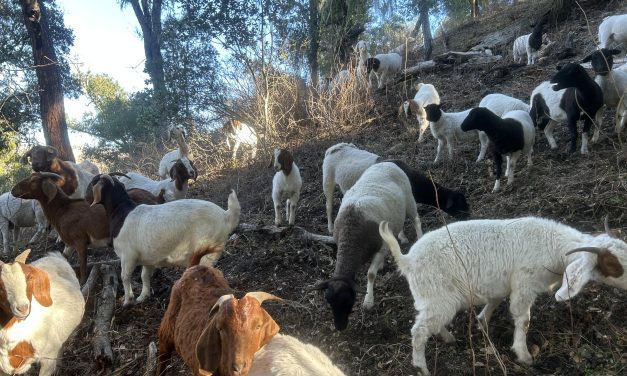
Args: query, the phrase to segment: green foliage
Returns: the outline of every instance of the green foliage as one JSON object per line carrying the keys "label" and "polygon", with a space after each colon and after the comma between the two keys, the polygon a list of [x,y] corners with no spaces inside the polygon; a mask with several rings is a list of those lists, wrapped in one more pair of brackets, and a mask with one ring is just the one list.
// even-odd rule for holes
{"label": "green foliage", "polygon": [[31,171],[30,166],[19,163],[19,157],[17,153],[18,139],[16,132],[4,132],[1,134],[3,141],[3,147],[0,147],[0,194],[8,191],[21,179],[29,175]]}

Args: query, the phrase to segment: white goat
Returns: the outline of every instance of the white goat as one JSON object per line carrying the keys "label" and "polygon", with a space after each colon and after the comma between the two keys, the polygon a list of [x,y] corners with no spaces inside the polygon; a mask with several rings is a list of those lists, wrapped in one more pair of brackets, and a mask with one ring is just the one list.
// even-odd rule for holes
{"label": "white goat", "polygon": [[131,200],[122,184],[108,175],[101,175],[93,188],[94,202],[103,204],[109,219],[114,249],[121,261],[121,277],[124,287],[124,305],[128,305],[134,298],[131,282],[131,275],[137,264],[142,265],[142,292],[136,301],[141,302],[150,296],[150,280],[155,267],[169,265],[190,266],[199,264],[201,258],[210,252],[215,252],[218,244],[219,252],[210,254],[204,262],[212,265],[217,261],[229,235],[237,226],[241,209],[236,195],[233,190],[228,198],[228,210],[224,210],[214,203],[193,199],[179,200],[158,205],[137,205]]}
{"label": "white goat", "polygon": [[226,134],[226,144],[228,148],[231,148],[231,142],[233,142],[232,153],[232,159],[236,158],[237,151],[242,144],[250,147],[252,151],[251,158],[255,160],[257,149],[258,136],[254,129],[250,126],[237,120],[229,120],[224,127]]}
{"label": "white goat", "polygon": [[427,233],[412,246],[408,254],[403,255],[393,234],[385,223],[380,223],[380,234],[390,249],[401,273],[408,281],[417,315],[411,331],[413,349],[412,364],[420,369],[424,375],[429,375],[425,357],[425,345],[431,335],[438,334],[447,342],[455,340],[446,328],[458,311],[474,305],[487,304],[477,317],[485,326],[501,301],[509,297],[509,307],[515,326],[513,349],[520,363],[531,364],[533,359],[526,346],[526,334],[530,319],[530,309],[537,295],[550,291],[562,281],[561,287],[554,296],[559,301],[568,300],[578,294],[589,281],[597,281],[627,290],[627,244],[606,234],[597,236],[588,235],[568,226],[546,219],[531,217],[514,219],[494,220],[476,220],[457,222]]}
{"label": "white goat", "polygon": [[64,257],[57,253],[53,253],[30,264],[26,264],[29,249],[17,257],[13,263],[0,263],[0,289],[3,289],[1,309],[4,319],[9,323],[0,329],[0,374],[5,375],[25,374],[34,363],[40,363],[39,376],[51,376],[55,371],[58,360],[62,358],[62,346],[81,321],[84,311],[85,302],[80,290],[79,283],[73,270]]}
{"label": "white goat", "polygon": [[275,225],[279,226],[281,222],[280,208],[281,200],[286,199],[286,219],[290,225],[294,225],[295,221],[296,211],[302,185],[302,180],[299,169],[295,162],[291,153],[284,149],[275,149],[271,165],[273,165],[276,172],[273,178],[272,195],[275,213]]}
{"label": "white goat", "polygon": [[162,179],[166,179],[172,167],[176,161],[180,159],[185,165],[190,175],[193,175],[195,170],[191,161],[191,157],[188,146],[185,140],[183,126],[179,125],[170,129],[170,135],[174,138],[178,145],[178,148],[167,153],[161,159],[159,166],[158,174]]}
{"label": "white goat", "polygon": [[613,48],[611,47],[622,49],[623,51],[627,50],[627,14],[623,14],[621,15],[616,15],[605,17],[599,26],[598,34],[599,40],[599,48]]}
{"label": "white goat", "polygon": [[502,117],[505,113],[516,110],[521,110],[527,112],[530,110],[530,106],[526,103],[516,98],[511,97],[503,94],[497,93],[486,95],[479,103],[478,107],[484,107],[488,109],[497,115],[497,116]]}
{"label": "white goat", "polygon": [[365,83],[366,81],[370,81],[367,75],[367,61],[371,56],[367,49],[367,45],[365,41],[362,40],[357,42],[354,50],[358,55],[358,62],[356,70],[357,77],[359,83]]}
{"label": "white goat", "polygon": [[429,125],[429,123],[426,118],[426,114],[424,107],[430,104],[440,104],[440,98],[438,92],[432,84],[419,83],[416,87],[418,90],[413,99],[404,102],[399,109],[399,112],[404,111],[406,118],[414,114],[419,124],[419,135],[418,142],[422,142],[424,138],[424,135]]}
{"label": "white goat", "polygon": [[378,89],[382,89],[389,79],[390,79],[400,71],[402,64],[402,59],[400,55],[396,53],[389,53],[385,54],[378,54],[373,57],[367,58],[366,63],[366,72],[368,76],[369,86],[373,75],[377,78],[378,84]]}
{"label": "white goat", "polygon": [[[20,228],[37,226],[37,230],[27,244],[31,244],[37,241],[42,234],[44,234],[48,226],[48,222],[39,203],[35,200],[26,200],[12,196],[9,191],[0,196],[0,231],[3,241],[3,253],[6,257],[11,251],[11,241],[15,242],[19,239]],[[9,228],[13,226],[12,236]]]}
{"label": "white goat", "polygon": [[544,22],[538,22],[533,27],[532,33],[521,36],[514,41],[513,48],[513,58],[515,62],[520,63],[525,53],[527,56],[527,65],[534,65],[539,51],[542,45],[542,38]]}
{"label": "white goat", "polygon": [[166,201],[172,201],[185,198],[187,193],[189,184],[188,179],[195,179],[196,174],[193,176],[189,174],[188,169],[181,160],[177,160],[170,169],[170,178],[158,181],[153,180],[144,176],[137,172],[130,172],[120,178],[120,182],[125,186],[127,190],[133,188],[139,188],[148,191],[157,197],[161,194],[162,189],[165,189],[164,197]]}
{"label": "white goat", "polygon": [[272,339],[256,353],[250,370],[247,376],[344,376],[345,374],[333,364],[331,360],[318,348],[310,344],[306,344],[291,336],[279,334],[276,334]]}
{"label": "white goat", "polygon": [[465,132],[461,130],[460,126],[471,110],[470,109],[460,112],[447,113],[442,110],[440,104],[430,104],[424,107],[429,122],[432,135],[438,140],[438,144],[434,163],[438,163],[441,153],[442,147],[446,144],[448,151],[449,159],[453,159],[453,147],[456,141],[460,139],[471,139],[478,135],[480,142],[480,152],[476,162],[478,162],[484,159],[488,144],[488,137],[483,131],[471,132]]}

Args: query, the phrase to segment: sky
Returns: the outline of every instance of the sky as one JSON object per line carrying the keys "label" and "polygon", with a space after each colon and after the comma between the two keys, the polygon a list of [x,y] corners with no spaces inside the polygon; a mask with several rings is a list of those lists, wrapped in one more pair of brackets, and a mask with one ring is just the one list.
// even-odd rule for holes
{"label": "sky", "polygon": [[[139,25],[130,5],[121,10],[117,0],[56,0],[64,13],[65,25],[73,30],[75,38],[74,45],[70,53],[82,72],[90,71],[95,74],[106,74],[117,80],[124,89],[129,92],[134,92],[142,89],[147,76],[143,71],[144,65],[144,58],[143,43],[138,34]],[[84,97],[77,100],[65,99],[66,116],[70,119],[80,120],[84,112],[89,111],[88,100]],[[70,141],[74,149],[82,146],[86,143],[94,143],[94,139],[90,136],[70,130]]]}

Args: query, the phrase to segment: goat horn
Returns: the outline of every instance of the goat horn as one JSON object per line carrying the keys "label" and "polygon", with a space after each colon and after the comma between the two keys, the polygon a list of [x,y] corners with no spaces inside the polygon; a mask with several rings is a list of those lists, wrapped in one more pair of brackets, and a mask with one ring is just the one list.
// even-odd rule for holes
{"label": "goat horn", "polygon": [[265,292],[260,291],[256,291],[254,292],[249,292],[243,297],[247,297],[249,296],[254,298],[259,301],[260,305],[261,304],[266,300],[275,300],[283,302],[283,299],[280,298],[276,296]]}
{"label": "goat horn", "polygon": [[605,250],[604,248],[594,247],[582,247],[580,248],[574,249],[565,253],[565,255],[569,255],[573,253],[580,252],[586,252],[593,253],[599,255],[602,251],[606,251]]}
{"label": "goat horn", "polygon": [[26,264],[27,257],[28,257],[31,251],[30,247],[17,256],[14,261],[17,262],[24,264]]}
{"label": "goat horn", "polygon": [[62,179],[62,176],[58,174],[50,172],[41,172],[39,173],[40,177],[45,178]]}
{"label": "goat horn", "polygon": [[130,177],[123,173],[119,172],[111,172],[107,175],[112,176],[121,176],[125,177],[130,180],[133,180]]}
{"label": "goat horn", "polygon": [[215,310],[220,309],[218,308],[222,305],[221,304],[228,300],[233,299],[234,299],[234,295],[232,294],[226,294],[228,295],[223,295],[219,298],[211,309],[210,311],[210,315],[214,313]]}

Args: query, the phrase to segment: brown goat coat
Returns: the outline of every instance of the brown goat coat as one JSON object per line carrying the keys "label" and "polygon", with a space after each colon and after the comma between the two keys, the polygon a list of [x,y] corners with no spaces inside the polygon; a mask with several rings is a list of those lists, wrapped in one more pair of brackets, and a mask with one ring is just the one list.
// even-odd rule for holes
{"label": "brown goat coat", "polygon": [[31,165],[36,172],[52,172],[60,175],[62,177],[55,182],[68,196],[73,194],[78,187],[78,177],[76,171],[71,165],[71,164],[58,158],[58,152],[54,147],[48,146],[42,146],[38,145],[30,149],[23,158],[23,162],[27,162],[27,157],[30,156],[32,161]]}

